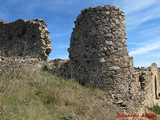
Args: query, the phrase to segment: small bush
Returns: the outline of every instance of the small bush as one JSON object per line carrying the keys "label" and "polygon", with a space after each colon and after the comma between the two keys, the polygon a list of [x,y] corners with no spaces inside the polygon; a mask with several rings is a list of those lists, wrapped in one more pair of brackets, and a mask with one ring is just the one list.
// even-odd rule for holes
{"label": "small bush", "polygon": [[157,114],[160,114],[160,106],[157,105],[149,108],[148,109]]}

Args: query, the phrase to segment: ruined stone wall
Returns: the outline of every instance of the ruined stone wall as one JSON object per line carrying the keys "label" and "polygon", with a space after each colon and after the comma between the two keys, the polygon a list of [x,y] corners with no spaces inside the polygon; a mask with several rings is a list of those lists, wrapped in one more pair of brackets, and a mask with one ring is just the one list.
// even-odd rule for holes
{"label": "ruined stone wall", "polygon": [[57,59],[50,61],[46,61],[51,50],[49,33],[46,25],[44,21],[42,20],[35,19],[31,21],[19,20],[9,23],[3,22],[5,21],[0,21],[0,75],[4,72],[8,72],[14,70],[26,68],[30,71],[44,68],[43,69],[51,71],[54,75],[61,76],[68,78],[76,78],[82,85],[97,87],[107,91],[105,98],[112,103],[117,105],[124,110],[125,109],[134,113],[142,110],[144,106],[152,106],[158,104],[160,105],[160,81],[159,72],[156,63],[152,64],[149,68],[133,68],[133,58],[129,57],[126,43],[126,39],[125,22],[124,13],[114,6],[107,5],[103,7],[88,8],[82,11],[75,22],[75,28],[73,29],[69,51],[69,56],[70,60],[65,60]]}
{"label": "ruined stone wall", "polygon": [[159,72],[157,66],[157,64],[156,63],[152,63],[152,64],[149,68],[149,72],[148,76],[149,76],[147,80],[146,78],[145,85],[145,92],[146,90],[145,99],[145,105],[150,107],[156,105],[160,105],[160,93],[159,89],[160,85],[159,82],[160,82],[159,78],[159,74],[158,76]]}
{"label": "ruined stone wall", "polygon": [[0,21],[0,56],[5,57],[17,57],[34,58],[38,58],[44,60],[46,60],[51,50],[51,47],[49,33],[47,29],[47,26],[43,20],[36,19],[29,21],[28,21],[20,19],[19,20],[11,22],[12,23],[7,23],[3,21]]}
{"label": "ruined stone wall", "polygon": [[132,78],[133,63],[132,58],[129,57],[126,43],[126,39],[125,22],[124,13],[114,6],[107,5],[103,7],[98,6],[94,8],[89,8],[82,11],[75,22],[75,27],[72,34],[71,39],[70,48],[68,49],[71,66],[73,72],[72,74],[81,84],[98,87],[98,88],[109,91],[111,92],[111,96],[114,102],[121,104],[120,100],[121,101],[129,99],[129,95],[128,92],[129,88],[129,84]]}
{"label": "ruined stone wall", "polygon": [[130,110],[135,111],[135,110],[140,112],[144,113],[145,107],[145,106],[150,107],[157,105],[160,105],[160,94],[159,86],[160,88],[159,72],[156,63],[152,63],[152,65],[146,68],[145,67],[139,68],[137,68],[133,69],[135,70],[133,75],[133,79],[131,83],[130,84],[130,92],[132,96],[131,97],[131,105],[129,106],[135,106],[130,109]]}
{"label": "ruined stone wall", "polygon": [[26,58],[20,57],[16,58],[12,57],[3,57],[1,58],[0,56],[0,77],[2,73],[3,74],[13,72],[19,70],[25,70],[29,72],[32,72],[38,70],[42,70],[44,65],[45,65],[45,62],[43,61],[41,61],[37,58]]}

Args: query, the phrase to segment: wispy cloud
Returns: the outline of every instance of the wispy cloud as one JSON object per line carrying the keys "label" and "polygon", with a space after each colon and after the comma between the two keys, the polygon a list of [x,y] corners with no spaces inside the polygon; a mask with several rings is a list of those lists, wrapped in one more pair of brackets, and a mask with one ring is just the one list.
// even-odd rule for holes
{"label": "wispy cloud", "polygon": [[150,52],[146,54],[136,56],[138,55],[135,55],[134,58],[134,62],[135,64],[133,65],[138,66],[142,66],[146,67],[151,65],[151,63],[156,62],[159,67],[160,65],[160,54],[159,56],[160,50],[156,49],[158,50],[150,51]]}
{"label": "wispy cloud", "polygon": [[160,37],[154,40],[152,38],[152,41],[147,42],[142,46],[136,49],[129,52],[129,53],[131,56],[134,55],[140,55],[148,53],[154,50],[160,49]]}
{"label": "wispy cloud", "polygon": [[132,0],[128,1],[126,0],[122,0],[123,5],[122,9],[124,10],[126,14],[133,14],[131,13],[136,12],[147,8],[151,6],[156,5],[156,3],[159,1],[155,0],[140,0],[142,1]]}
{"label": "wispy cloud", "polygon": [[145,61],[140,60],[142,61],[135,61],[134,64],[135,62],[134,66],[137,67],[143,67],[141,66],[145,67],[148,67],[154,62],[152,61],[143,60]]}
{"label": "wispy cloud", "polygon": [[[66,49],[69,47],[69,43],[74,20],[81,10],[88,7],[94,7],[94,6],[110,4],[118,6],[125,12],[126,16],[127,30],[127,34],[129,34],[127,43],[129,46],[131,51],[129,53],[134,56],[135,65],[144,66],[150,65],[151,63],[156,61],[160,64],[159,57],[157,56],[158,52],[157,52],[160,48],[160,22],[155,22],[153,25],[153,20],[160,18],[160,13],[159,15],[160,7],[160,0],[120,0],[121,1],[113,0],[91,0],[87,1],[81,0],[28,0],[5,0],[4,4],[0,4],[0,18],[5,20],[6,19],[10,20],[25,16],[29,19],[33,17],[41,17],[44,19],[46,19],[49,30],[51,33],[50,35],[53,41],[52,44],[53,51],[50,56],[57,58],[61,58],[63,59],[68,58],[68,53]],[[154,58],[156,59],[150,59],[150,57]]]}
{"label": "wispy cloud", "polygon": [[[160,34],[160,26],[157,26],[158,23],[153,24],[155,25],[148,25],[141,30],[140,33],[143,37],[150,37],[159,36]],[[160,22],[159,21],[159,23],[160,23]]]}
{"label": "wispy cloud", "polygon": [[160,44],[158,45],[159,44],[155,44],[151,46],[149,46],[149,45],[142,48],[137,49],[133,51],[130,51],[130,55],[137,55],[144,54],[157,49],[160,48]]}
{"label": "wispy cloud", "polygon": [[120,5],[120,8],[124,11],[126,16],[127,30],[130,31],[137,28],[138,27],[144,23],[153,19],[158,18],[160,17],[160,14],[158,13],[160,10],[160,6],[159,8],[160,1],[156,0],[143,0],[139,1],[135,0],[128,0],[130,1],[125,0],[121,0],[121,1],[119,4],[118,2],[116,3]]}
{"label": "wispy cloud", "polygon": [[[136,1],[138,0],[125,1],[123,0],[123,8],[126,14],[127,31],[132,35],[129,37],[134,37],[132,38],[128,38],[133,40],[128,43],[130,46],[131,51],[129,51],[130,56],[133,56],[134,58],[135,66],[148,66],[153,62],[159,63],[157,64],[160,65],[160,61],[158,56],[157,55],[160,48],[160,37],[159,33],[160,29],[159,24],[158,22],[154,22],[154,25],[152,21],[160,18],[160,14],[159,13],[160,9],[159,5],[160,1],[156,0],[142,0],[138,2]],[[134,31],[134,36],[133,34]]]}
{"label": "wispy cloud", "polygon": [[69,45],[59,45],[54,47],[56,49],[65,49],[69,48]]}
{"label": "wispy cloud", "polygon": [[58,58],[65,59],[69,59],[68,55],[64,55],[66,56],[61,56]]}
{"label": "wispy cloud", "polygon": [[157,58],[160,62],[160,56],[159,52],[160,54],[160,49],[156,49],[158,50],[154,50],[150,52],[147,54],[146,54],[141,57],[145,56],[146,59],[150,59],[153,58],[157,60]]}
{"label": "wispy cloud", "polygon": [[146,22],[153,19],[160,18],[160,13],[159,15],[160,7],[158,6],[155,7],[151,9],[148,9],[144,11],[139,12],[141,13],[131,14],[127,16],[126,14],[126,19],[128,28],[131,29],[137,28],[137,27]]}

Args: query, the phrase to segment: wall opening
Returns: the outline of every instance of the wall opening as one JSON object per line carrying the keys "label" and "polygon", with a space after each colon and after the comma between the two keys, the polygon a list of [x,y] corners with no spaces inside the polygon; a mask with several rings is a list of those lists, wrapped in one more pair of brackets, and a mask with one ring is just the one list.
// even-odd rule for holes
{"label": "wall opening", "polygon": [[143,72],[139,77],[140,86],[142,91],[146,90],[145,89],[145,74]]}
{"label": "wall opening", "polygon": [[156,75],[154,80],[155,88],[155,99],[158,99],[157,92],[157,82]]}

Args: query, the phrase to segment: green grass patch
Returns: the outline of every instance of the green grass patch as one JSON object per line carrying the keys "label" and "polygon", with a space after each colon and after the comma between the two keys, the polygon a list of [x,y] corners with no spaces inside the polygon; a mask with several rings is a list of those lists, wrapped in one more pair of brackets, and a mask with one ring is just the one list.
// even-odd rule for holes
{"label": "green grass patch", "polygon": [[[2,73],[0,77],[0,120],[74,120],[78,119],[83,120],[88,119],[89,114],[92,118],[96,118],[92,112],[97,110],[96,114],[102,108],[97,109],[97,106],[101,106],[101,102],[98,102],[99,97],[103,96],[103,92],[98,89],[91,88],[87,88],[82,86],[74,79],[66,80],[60,77],[57,77],[46,71],[42,71],[28,72],[23,69],[16,71],[12,71],[8,73]],[[93,103],[96,95],[97,98],[97,103]],[[109,111],[110,113],[110,108]]]}
{"label": "green grass patch", "polygon": [[[94,94],[94,90],[89,88],[86,88],[80,85],[76,81],[72,79],[68,80],[66,80],[60,77],[57,77],[46,71],[39,71],[30,73],[24,70],[20,70],[16,71],[13,71],[9,73],[2,74],[0,77],[0,119],[3,120],[58,120],[74,120],[74,116],[77,112],[77,110],[81,110],[85,107],[83,103],[81,103],[81,99],[83,98],[90,97]],[[77,115],[85,116],[87,112]]]}
{"label": "green grass patch", "polygon": [[160,106],[156,105],[157,106],[149,107],[148,109],[157,114],[160,114]]}

